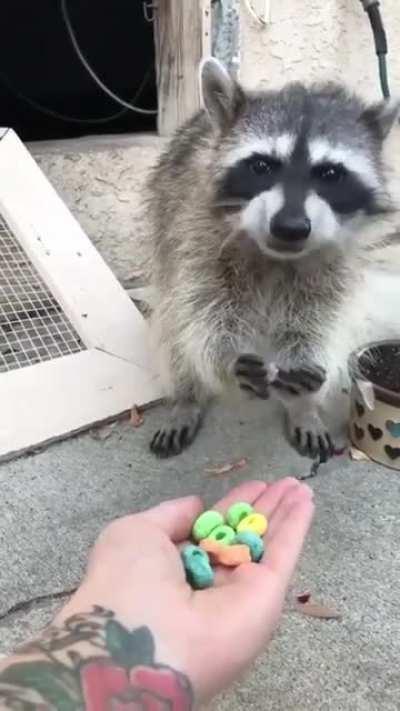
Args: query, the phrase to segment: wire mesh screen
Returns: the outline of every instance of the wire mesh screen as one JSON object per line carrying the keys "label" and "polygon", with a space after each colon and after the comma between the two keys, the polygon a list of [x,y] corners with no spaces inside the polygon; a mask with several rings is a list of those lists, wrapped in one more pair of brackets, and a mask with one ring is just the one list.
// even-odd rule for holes
{"label": "wire mesh screen", "polygon": [[46,361],[85,350],[85,346],[57,302],[32,264],[4,219],[0,215],[0,373]]}

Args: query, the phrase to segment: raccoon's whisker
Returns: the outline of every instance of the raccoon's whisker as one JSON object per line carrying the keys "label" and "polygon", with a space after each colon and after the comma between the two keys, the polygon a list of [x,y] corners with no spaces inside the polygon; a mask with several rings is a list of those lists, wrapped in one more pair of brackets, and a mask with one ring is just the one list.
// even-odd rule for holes
{"label": "raccoon's whisker", "polygon": [[396,231],[381,238],[381,240],[372,244],[367,244],[365,248],[367,251],[371,251],[380,250],[383,248],[389,247],[400,242],[400,232]]}
{"label": "raccoon's whisker", "polygon": [[229,199],[219,200],[214,203],[214,207],[218,209],[235,210],[239,210],[243,208],[247,204],[247,200]]}
{"label": "raccoon's whisker", "polygon": [[218,255],[218,259],[220,259],[223,253],[228,247],[232,245],[244,236],[243,230],[235,230],[226,237],[223,241],[220,247]]}

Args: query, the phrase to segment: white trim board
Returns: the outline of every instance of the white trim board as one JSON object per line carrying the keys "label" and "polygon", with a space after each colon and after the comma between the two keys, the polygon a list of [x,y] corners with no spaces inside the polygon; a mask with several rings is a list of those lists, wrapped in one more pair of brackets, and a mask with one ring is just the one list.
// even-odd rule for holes
{"label": "white trim board", "polygon": [[101,421],[109,419],[131,408],[134,403],[140,405],[162,396],[149,344],[147,324],[140,313],[14,132],[0,128],[0,213],[8,223],[20,244],[77,331],[87,350],[0,374],[0,459],[32,449]]}

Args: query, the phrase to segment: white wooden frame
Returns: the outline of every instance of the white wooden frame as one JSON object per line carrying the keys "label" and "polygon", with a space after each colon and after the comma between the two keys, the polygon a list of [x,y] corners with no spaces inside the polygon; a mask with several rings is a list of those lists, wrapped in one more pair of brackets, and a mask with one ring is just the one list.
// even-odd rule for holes
{"label": "white wooden frame", "polygon": [[85,351],[0,374],[0,458],[6,458],[80,430],[129,410],[134,403],[140,405],[160,397],[161,392],[150,350],[147,324],[70,212],[45,177],[25,147],[12,130],[0,128],[0,211],[31,261],[58,301],[87,348]]}

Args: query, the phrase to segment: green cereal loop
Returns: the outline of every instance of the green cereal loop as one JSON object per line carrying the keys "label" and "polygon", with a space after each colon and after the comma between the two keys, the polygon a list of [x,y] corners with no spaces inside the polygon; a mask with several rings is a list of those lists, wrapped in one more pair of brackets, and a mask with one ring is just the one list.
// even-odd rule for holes
{"label": "green cereal loop", "polygon": [[185,571],[187,580],[193,589],[198,590],[209,588],[213,585],[214,579],[214,573],[210,563],[209,557],[206,551],[195,545],[189,544],[181,551],[181,557]]}
{"label": "green cereal loop", "polygon": [[254,511],[253,507],[249,503],[245,502],[237,502],[230,507],[227,512],[226,517],[227,522],[232,528],[236,529],[241,520],[248,515]]}
{"label": "green cereal loop", "polygon": [[224,523],[224,519],[221,513],[211,510],[202,513],[195,521],[192,530],[192,536],[194,540],[199,541],[210,536],[210,533],[218,526]]}
{"label": "green cereal loop", "polygon": [[227,525],[219,525],[209,534],[208,539],[214,540],[223,545],[230,545],[233,541],[235,537],[235,532],[233,528]]}
{"label": "green cereal loop", "polygon": [[265,549],[263,539],[255,533],[248,531],[244,531],[237,534],[234,541],[234,544],[242,544],[247,545],[250,551],[251,558],[253,562],[259,562],[263,556]]}

